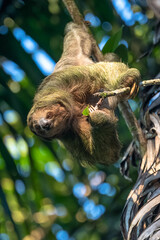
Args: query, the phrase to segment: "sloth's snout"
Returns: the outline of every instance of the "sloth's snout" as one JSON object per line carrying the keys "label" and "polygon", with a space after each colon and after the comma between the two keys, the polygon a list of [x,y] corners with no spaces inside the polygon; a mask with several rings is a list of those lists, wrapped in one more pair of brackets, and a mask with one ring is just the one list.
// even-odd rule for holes
{"label": "sloth's snout", "polygon": [[51,120],[49,120],[45,118],[41,118],[39,121],[39,126],[40,124],[41,129],[48,131],[51,129]]}

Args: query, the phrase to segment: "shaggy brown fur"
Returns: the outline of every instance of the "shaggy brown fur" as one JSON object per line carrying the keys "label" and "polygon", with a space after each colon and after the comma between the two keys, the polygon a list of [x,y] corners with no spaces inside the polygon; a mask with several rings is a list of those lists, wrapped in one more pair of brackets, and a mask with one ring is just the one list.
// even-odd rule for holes
{"label": "shaggy brown fur", "polygon": [[[121,87],[128,86],[131,88],[131,95],[126,97],[132,97],[137,90],[137,84],[140,78],[139,70],[135,69],[130,69],[124,64],[120,62],[114,62],[110,54],[108,58],[108,62],[104,62],[94,63],[90,57],[92,53],[92,43],[89,34],[82,29],[77,25],[73,23],[69,23],[66,28],[66,35],[64,39],[64,48],[62,56],[56,65],[53,73],[44,79],[39,88],[35,96],[33,106],[29,112],[27,121],[30,128],[35,134],[46,140],[51,140],[55,138],[60,139],[71,153],[73,157],[83,163],[102,163],[108,165],[118,160],[120,149],[120,144],[116,129],[116,125],[117,119],[114,114],[115,103],[116,97],[111,97],[104,101],[99,109],[90,113],[89,117],[82,115],[82,111],[88,105],[95,105],[99,99],[93,97],[93,94],[101,89],[108,90],[113,90]],[[121,96],[123,99],[125,96]]]}

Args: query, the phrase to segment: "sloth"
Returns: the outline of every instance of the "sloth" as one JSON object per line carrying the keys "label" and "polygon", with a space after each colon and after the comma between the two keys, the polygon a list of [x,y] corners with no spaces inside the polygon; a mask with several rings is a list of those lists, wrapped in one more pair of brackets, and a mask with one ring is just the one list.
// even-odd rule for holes
{"label": "sloth", "polygon": [[[117,121],[114,111],[119,101],[134,97],[138,90],[138,85],[140,78],[140,74],[138,70],[134,68],[129,69],[128,66],[118,60],[116,54],[107,54],[104,62],[95,62],[92,57],[93,45],[89,34],[80,26],[72,22],[66,25],[65,32],[64,43],[62,56],[56,65],[53,73],[44,79],[40,85],[34,98],[33,105],[28,115],[27,120],[28,125],[33,133],[45,140],[60,139],[73,157],[73,158],[79,160],[83,165],[100,163],[106,165],[112,164],[118,160],[120,152],[121,146],[116,129]],[[117,97],[109,97],[103,101],[97,109],[96,105],[99,99],[93,94],[100,91],[114,90],[122,87],[130,87],[130,93],[121,95]],[[90,112],[88,116],[84,116],[82,112],[88,105]]]}

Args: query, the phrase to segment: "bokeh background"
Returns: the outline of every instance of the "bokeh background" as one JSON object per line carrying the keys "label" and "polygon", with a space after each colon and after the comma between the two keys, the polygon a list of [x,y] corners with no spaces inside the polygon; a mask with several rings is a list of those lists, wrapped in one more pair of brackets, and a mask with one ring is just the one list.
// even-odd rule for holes
{"label": "bokeh background", "polygon": [[[120,216],[128,194],[137,177],[137,169],[132,167],[130,174],[133,182],[125,180],[119,173],[119,162],[110,167],[98,166],[85,168],[73,160],[62,144],[56,140],[52,142],[44,142],[32,134],[26,124],[26,117],[32,104],[33,97],[38,86],[44,77],[51,73],[62,52],[64,27],[71,19],[61,0],[31,0],[27,1],[19,0],[0,0],[0,240],[101,240],[105,239],[118,240],[122,239],[120,231]],[[112,0],[79,0],[77,3],[86,20],[91,21],[91,29],[101,50],[111,36],[115,35],[123,26],[123,35],[119,43],[120,47],[118,51],[122,57],[126,53],[124,59],[132,67],[137,67],[141,72],[143,79],[151,79],[159,73],[160,53],[160,47],[154,42],[158,37],[155,30],[158,23],[154,16],[153,11],[148,8],[145,1]],[[119,118],[118,129],[123,148],[121,154],[121,158],[132,139],[120,112],[116,111]],[[137,117],[139,116],[141,101],[139,97],[130,101],[131,106]],[[147,53],[149,53],[148,57],[141,57]]]}

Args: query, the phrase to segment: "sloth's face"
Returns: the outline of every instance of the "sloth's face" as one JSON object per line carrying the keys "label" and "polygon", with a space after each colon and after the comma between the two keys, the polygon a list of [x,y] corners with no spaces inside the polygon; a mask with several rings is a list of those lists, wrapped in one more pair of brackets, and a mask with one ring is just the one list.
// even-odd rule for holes
{"label": "sloth's face", "polygon": [[40,137],[47,140],[52,140],[52,139],[60,137],[65,131],[65,130],[68,126],[67,127],[68,119],[68,115],[66,109],[62,106],[59,104],[57,104],[47,108],[41,108],[36,110],[32,115],[28,117],[27,121],[28,123],[29,128],[30,126],[31,131]]}

